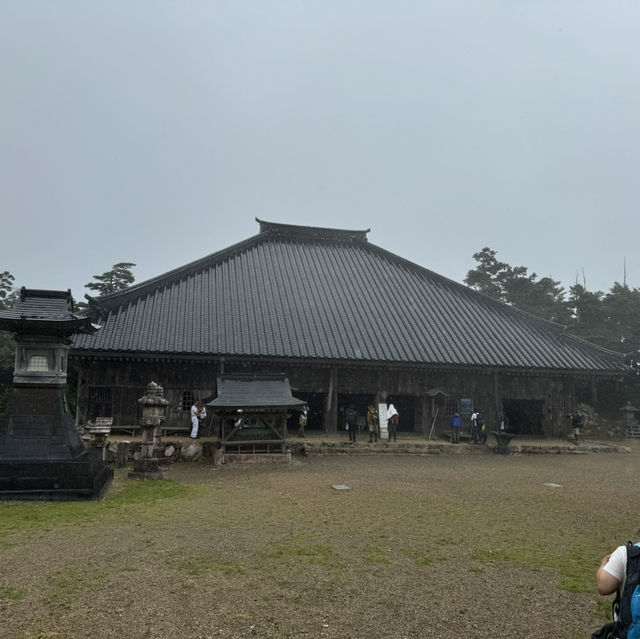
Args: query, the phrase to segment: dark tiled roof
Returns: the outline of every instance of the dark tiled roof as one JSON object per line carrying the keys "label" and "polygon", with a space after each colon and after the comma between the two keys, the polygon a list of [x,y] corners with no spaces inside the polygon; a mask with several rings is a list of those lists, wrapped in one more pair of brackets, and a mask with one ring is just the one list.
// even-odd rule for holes
{"label": "dark tiled roof", "polygon": [[75,338],[76,351],[240,356],[344,360],[452,366],[498,367],[596,372],[622,370],[622,355],[594,346],[566,334],[565,328],[511,308],[367,242],[366,231],[346,231],[261,223],[261,232],[248,240],[131,288],[97,299],[104,310],[101,330],[94,335]]}
{"label": "dark tiled roof", "polygon": [[218,408],[270,407],[291,407],[304,405],[304,401],[294,398],[287,378],[245,378],[237,376],[219,378],[217,383],[218,397],[206,405]]}
{"label": "dark tiled roof", "polygon": [[74,312],[73,300],[70,291],[60,291],[27,289],[23,287],[20,291],[20,298],[12,308],[0,311],[0,329],[9,330],[37,330],[47,326],[56,331],[73,332],[91,332],[95,331],[88,316]]}

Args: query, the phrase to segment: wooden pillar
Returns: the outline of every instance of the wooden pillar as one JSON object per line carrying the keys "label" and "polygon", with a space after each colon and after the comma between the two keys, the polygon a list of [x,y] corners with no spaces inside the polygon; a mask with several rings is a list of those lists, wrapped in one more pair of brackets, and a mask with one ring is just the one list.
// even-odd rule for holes
{"label": "wooden pillar", "polygon": [[490,416],[490,423],[496,424],[497,426],[496,430],[499,429],[501,416],[503,411],[503,406],[502,395],[499,387],[498,376],[498,372],[494,372],[493,376],[494,396],[494,408],[495,414],[492,416]]}
{"label": "wooden pillar", "polygon": [[419,425],[419,429],[425,437],[428,435],[430,430],[429,399],[426,395],[422,395],[418,397],[419,401],[420,413]]}
{"label": "wooden pillar", "polygon": [[331,368],[329,372],[324,414],[324,430],[329,433],[337,433],[338,412],[337,401],[337,378],[338,376],[336,368]]}
{"label": "wooden pillar", "polygon": [[78,362],[77,367],[77,384],[76,407],[75,423],[76,429],[79,429],[81,425],[84,426],[87,422],[88,398],[88,394],[85,376],[85,371],[82,365]]}

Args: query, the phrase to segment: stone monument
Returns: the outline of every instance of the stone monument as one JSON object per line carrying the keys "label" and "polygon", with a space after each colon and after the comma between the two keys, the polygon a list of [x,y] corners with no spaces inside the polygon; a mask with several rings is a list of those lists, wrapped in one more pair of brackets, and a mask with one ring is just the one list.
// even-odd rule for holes
{"label": "stone monument", "polygon": [[13,383],[7,409],[0,417],[0,500],[83,500],[100,499],[114,474],[102,460],[96,451],[86,449],[76,429],[67,404],[66,391],[68,352],[73,334],[93,332],[98,329],[85,314],[75,312],[70,291],[31,290],[22,287],[18,303],[11,309],[0,311],[0,329],[13,332],[17,343]]}
{"label": "stone monument", "polygon": [[134,463],[134,470],[127,475],[131,478],[144,479],[163,479],[162,474],[159,469],[159,461],[153,454],[161,424],[165,421],[166,409],[169,402],[163,397],[163,387],[152,381],[147,386],[147,394],[138,400],[138,404],[142,407],[142,414],[139,424],[143,430],[141,455]]}

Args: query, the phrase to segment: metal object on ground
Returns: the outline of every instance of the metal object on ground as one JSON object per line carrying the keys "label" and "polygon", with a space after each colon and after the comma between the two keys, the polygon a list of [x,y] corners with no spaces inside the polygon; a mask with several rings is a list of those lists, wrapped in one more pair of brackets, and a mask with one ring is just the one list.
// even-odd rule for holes
{"label": "metal object on ground", "polygon": [[509,447],[510,441],[518,435],[507,431],[492,431],[492,434],[496,439],[497,446],[494,450],[495,453],[506,455],[510,454],[511,451]]}

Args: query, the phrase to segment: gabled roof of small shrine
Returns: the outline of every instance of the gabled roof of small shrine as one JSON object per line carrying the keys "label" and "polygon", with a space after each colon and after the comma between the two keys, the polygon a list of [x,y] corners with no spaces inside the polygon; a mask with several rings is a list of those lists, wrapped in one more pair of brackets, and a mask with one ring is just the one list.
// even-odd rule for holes
{"label": "gabled roof of small shrine", "polygon": [[163,355],[218,356],[328,360],[444,366],[608,373],[624,370],[623,355],[592,345],[568,334],[566,328],[507,306],[368,242],[366,230],[355,231],[277,224],[259,220],[260,232],[247,240],[127,289],[96,299],[94,306],[100,306],[102,330],[93,335],[74,338],[77,354],[151,353]]}
{"label": "gabled roof of small shrine", "polygon": [[296,398],[292,395],[288,379],[283,376],[273,377],[252,377],[236,375],[234,376],[224,376],[218,379],[217,384],[218,397],[206,405],[216,408],[227,408],[231,409],[246,408],[282,408],[302,406],[305,402]]}

